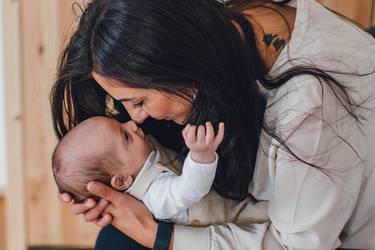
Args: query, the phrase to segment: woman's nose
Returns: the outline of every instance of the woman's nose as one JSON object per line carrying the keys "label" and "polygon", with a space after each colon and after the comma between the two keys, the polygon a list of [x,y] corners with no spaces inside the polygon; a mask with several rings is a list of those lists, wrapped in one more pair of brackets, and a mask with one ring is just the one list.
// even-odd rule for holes
{"label": "woman's nose", "polygon": [[125,104],[124,105],[124,106],[132,120],[139,124],[143,123],[149,116],[143,109],[134,108],[129,106]]}
{"label": "woman's nose", "polygon": [[127,127],[132,131],[136,132],[138,128],[137,123],[132,120],[130,121],[129,121],[126,123],[125,124],[126,128]]}
{"label": "woman's nose", "polygon": [[142,111],[137,111],[130,114],[129,114],[133,121],[134,121],[138,124],[140,124],[144,122],[148,117],[149,116],[146,112]]}

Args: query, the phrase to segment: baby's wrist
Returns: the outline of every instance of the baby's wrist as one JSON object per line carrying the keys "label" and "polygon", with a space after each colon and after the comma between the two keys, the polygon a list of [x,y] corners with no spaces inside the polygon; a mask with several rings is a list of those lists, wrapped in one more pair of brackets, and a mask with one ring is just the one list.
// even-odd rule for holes
{"label": "baby's wrist", "polygon": [[191,151],[190,156],[192,159],[194,161],[198,163],[205,164],[209,164],[215,162],[216,158],[216,153],[214,152],[197,152]]}

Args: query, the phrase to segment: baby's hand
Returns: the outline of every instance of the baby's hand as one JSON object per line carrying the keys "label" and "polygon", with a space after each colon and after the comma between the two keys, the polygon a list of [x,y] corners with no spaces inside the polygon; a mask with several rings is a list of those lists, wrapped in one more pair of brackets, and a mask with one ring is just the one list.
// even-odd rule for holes
{"label": "baby's hand", "polygon": [[214,130],[211,122],[206,122],[205,126],[201,125],[197,126],[188,124],[182,132],[183,137],[187,146],[191,151],[191,156],[194,161],[201,163],[211,163],[215,161],[215,153],[220,143],[222,142],[224,134],[224,123],[220,123],[219,126],[218,132],[216,136],[214,134]]}

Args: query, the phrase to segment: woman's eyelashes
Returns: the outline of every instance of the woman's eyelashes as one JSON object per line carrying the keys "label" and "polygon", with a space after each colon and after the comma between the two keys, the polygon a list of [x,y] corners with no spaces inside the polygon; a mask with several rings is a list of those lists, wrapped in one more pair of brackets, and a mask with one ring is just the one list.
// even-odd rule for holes
{"label": "woman's eyelashes", "polygon": [[137,103],[133,103],[133,107],[135,108],[139,108],[143,107],[144,103],[143,99],[142,101],[141,101]]}

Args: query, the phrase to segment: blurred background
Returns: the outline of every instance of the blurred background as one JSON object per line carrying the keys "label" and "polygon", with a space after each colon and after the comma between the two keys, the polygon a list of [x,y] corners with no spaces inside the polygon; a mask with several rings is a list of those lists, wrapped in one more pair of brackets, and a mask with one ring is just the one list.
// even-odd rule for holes
{"label": "blurred background", "polygon": [[[0,250],[53,249],[92,249],[99,229],[89,223],[85,223],[81,217],[71,215],[69,206],[57,201],[57,190],[54,184],[50,169],[50,156],[56,141],[52,128],[48,99],[48,93],[55,76],[57,59],[64,43],[73,29],[73,25],[80,12],[78,7],[73,8],[71,3],[76,2],[84,5],[85,0],[0,0]],[[323,4],[355,21],[367,29],[375,24],[374,0],[320,0]]]}

